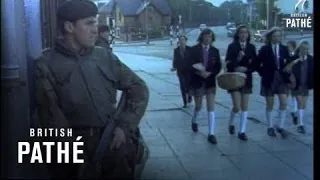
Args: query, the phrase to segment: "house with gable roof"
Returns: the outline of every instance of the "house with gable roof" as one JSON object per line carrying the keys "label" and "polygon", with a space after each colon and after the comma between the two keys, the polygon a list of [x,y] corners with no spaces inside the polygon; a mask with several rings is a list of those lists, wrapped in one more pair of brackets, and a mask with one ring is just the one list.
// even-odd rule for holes
{"label": "house with gable roof", "polygon": [[[107,3],[99,8],[99,23],[108,25],[116,30],[116,34],[120,39],[124,39],[128,40],[128,36],[133,36],[136,34],[145,34],[147,27],[149,35],[156,35],[160,36],[165,34],[171,22],[171,10],[166,0],[150,0],[147,2],[144,0],[111,0]],[[133,38],[129,37],[129,41]]]}

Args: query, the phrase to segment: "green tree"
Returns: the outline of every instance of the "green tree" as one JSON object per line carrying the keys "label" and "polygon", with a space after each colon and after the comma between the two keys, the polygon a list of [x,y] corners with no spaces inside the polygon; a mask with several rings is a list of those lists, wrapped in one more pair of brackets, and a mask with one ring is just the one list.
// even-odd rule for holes
{"label": "green tree", "polygon": [[[267,0],[256,0],[256,4],[257,12],[260,18],[260,19],[265,20],[267,19]],[[274,10],[275,6],[275,2],[279,0],[269,0],[269,11],[270,15],[269,13],[270,16]]]}
{"label": "green tree", "polygon": [[247,20],[246,16],[247,14],[247,8],[246,4],[245,4],[241,1],[226,1],[220,5],[220,8],[227,12],[227,17],[228,21],[235,22],[236,24],[245,23]]}
{"label": "green tree", "polygon": [[177,24],[178,16],[181,15],[182,17],[182,22],[185,23],[193,24],[197,24],[197,26],[202,23],[212,23],[217,24],[226,23],[227,21],[227,15],[225,9],[211,5],[213,4],[209,2],[204,0],[167,0],[170,7],[172,11],[172,15],[173,23]]}

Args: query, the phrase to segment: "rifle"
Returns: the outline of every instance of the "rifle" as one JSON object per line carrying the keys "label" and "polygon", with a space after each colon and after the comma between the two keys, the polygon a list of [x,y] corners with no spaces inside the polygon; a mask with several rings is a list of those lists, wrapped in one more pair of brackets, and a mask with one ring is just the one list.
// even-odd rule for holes
{"label": "rifle", "polygon": [[97,147],[94,155],[92,159],[85,163],[83,170],[79,172],[79,177],[82,178],[92,178],[99,179],[101,174],[101,170],[100,172],[101,166],[101,161],[108,147],[113,136],[112,135],[114,131],[115,127],[115,122],[114,124],[113,120],[110,120],[105,127],[100,139],[99,143]]}
{"label": "rifle", "polygon": [[[114,120],[110,119],[104,129],[102,134],[98,145],[91,161],[87,162],[83,170],[79,176],[81,177],[90,178],[100,178],[101,173],[100,170],[101,164],[100,162],[104,155],[112,139],[115,126]],[[124,106],[125,104],[125,92],[123,92],[118,105],[117,108],[115,115],[118,115]]]}

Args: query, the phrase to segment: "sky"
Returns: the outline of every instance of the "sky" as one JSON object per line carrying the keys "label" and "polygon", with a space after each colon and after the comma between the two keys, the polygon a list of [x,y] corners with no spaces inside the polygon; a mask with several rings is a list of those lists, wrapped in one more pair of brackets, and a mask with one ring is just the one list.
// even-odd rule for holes
{"label": "sky", "polygon": [[[206,1],[210,2],[214,5],[219,7],[222,3],[226,1],[227,0],[206,0]],[[243,0],[241,1],[246,2],[246,0]]]}
{"label": "sky", "polygon": [[[211,2],[213,5],[218,6],[219,6],[224,2],[228,0],[205,0],[209,2]],[[108,0],[99,0],[102,1],[110,1]],[[246,0],[241,0],[244,2],[246,2]]]}

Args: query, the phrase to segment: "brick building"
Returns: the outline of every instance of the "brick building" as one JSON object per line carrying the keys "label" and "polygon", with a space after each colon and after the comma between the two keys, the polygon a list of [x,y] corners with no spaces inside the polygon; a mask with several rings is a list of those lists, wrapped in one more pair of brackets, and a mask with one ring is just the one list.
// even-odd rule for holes
{"label": "brick building", "polygon": [[148,32],[150,36],[160,36],[165,34],[167,29],[171,22],[171,11],[167,1],[163,0],[151,0],[147,2],[143,0],[111,0],[99,9],[99,24],[106,24],[116,29],[116,36],[121,39],[129,41],[138,38],[136,35],[143,36],[148,28]]}

